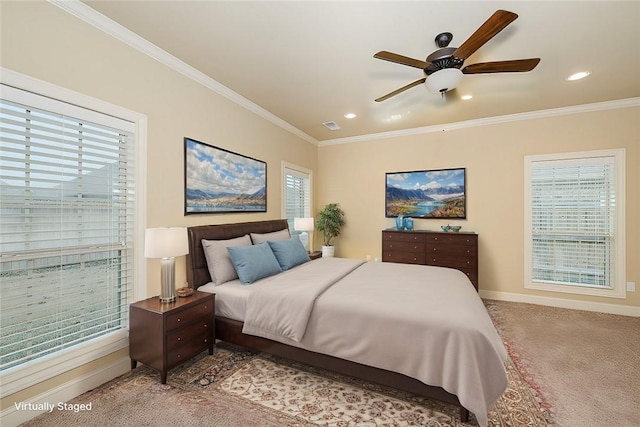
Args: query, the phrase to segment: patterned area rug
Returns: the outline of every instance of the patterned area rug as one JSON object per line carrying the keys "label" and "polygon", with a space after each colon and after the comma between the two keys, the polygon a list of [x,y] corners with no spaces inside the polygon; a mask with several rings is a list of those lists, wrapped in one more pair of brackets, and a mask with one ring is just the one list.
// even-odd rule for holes
{"label": "patterned area rug", "polygon": [[[210,356],[205,352],[169,373],[167,385],[159,384],[159,374],[151,368],[142,366],[71,401],[76,404],[91,403],[92,410],[83,412],[59,411],[42,415],[23,425],[28,426],[100,426],[104,425],[135,426],[307,427],[320,425],[325,426],[371,427],[375,426],[414,427],[476,426],[475,417],[465,424],[460,421],[457,407],[373,384],[340,376],[332,373],[265,354],[249,352],[223,343],[218,343],[215,354]],[[508,388],[489,415],[489,426],[549,426],[535,391],[525,382],[513,363],[509,362],[507,366],[509,382]]]}

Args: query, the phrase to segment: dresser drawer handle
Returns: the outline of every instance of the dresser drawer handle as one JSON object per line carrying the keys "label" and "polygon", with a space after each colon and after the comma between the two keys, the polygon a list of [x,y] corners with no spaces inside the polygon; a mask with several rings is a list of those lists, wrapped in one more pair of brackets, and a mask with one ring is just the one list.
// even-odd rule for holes
{"label": "dresser drawer handle", "polygon": [[179,355],[178,353],[177,358],[180,359],[181,357],[180,353]]}
{"label": "dresser drawer handle", "polygon": [[203,327],[206,328],[209,326],[206,324],[204,324]]}
{"label": "dresser drawer handle", "polygon": [[412,259],[415,261],[417,261],[417,258],[415,257]]}
{"label": "dresser drawer handle", "polygon": [[177,318],[177,322],[180,322],[182,320],[179,318]]}
{"label": "dresser drawer handle", "polygon": [[177,341],[181,341],[181,337],[177,337]]}
{"label": "dresser drawer handle", "polygon": [[204,343],[208,343],[208,339],[204,339]]}
{"label": "dresser drawer handle", "polygon": [[209,307],[205,305],[204,308],[205,310]]}
{"label": "dresser drawer handle", "polygon": [[468,259],[467,264],[470,264],[470,261]]}

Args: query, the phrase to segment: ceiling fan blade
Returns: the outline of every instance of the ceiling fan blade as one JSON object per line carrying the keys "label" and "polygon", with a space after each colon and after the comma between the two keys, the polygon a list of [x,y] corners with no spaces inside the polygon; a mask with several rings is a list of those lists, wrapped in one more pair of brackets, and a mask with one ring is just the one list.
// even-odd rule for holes
{"label": "ceiling fan blade", "polygon": [[459,47],[455,51],[452,56],[465,60],[483,45],[506,27],[519,16],[515,13],[503,10],[498,10],[484,23]]}
{"label": "ceiling fan blade", "polygon": [[540,58],[533,58],[529,59],[515,60],[489,62],[472,64],[463,68],[462,71],[465,74],[496,73],[509,72],[527,72],[532,70],[537,66],[540,61]]}
{"label": "ceiling fan blade", "polygon": [[424,61],[407,57],[402,55],[397,54],[386,51],[380,51],[374,55],[374,58],[385,60],[396,63],[413,67],[423,69],[431,65],[431,63]]}
{"label": "ceiling fan blade", "polygon": [[426,81],[426,77],[421,79],[417,80],[398,89],[383,96],[379,98],[375,99],[375,102],[379,102],[383,101],[404,91],[418,85],[423,83]]}

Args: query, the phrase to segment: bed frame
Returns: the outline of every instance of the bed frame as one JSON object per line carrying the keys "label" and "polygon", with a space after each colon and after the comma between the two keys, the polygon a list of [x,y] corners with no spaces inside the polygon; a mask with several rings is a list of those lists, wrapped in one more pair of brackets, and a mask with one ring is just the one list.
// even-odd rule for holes
{"label": "bed frame", "polygon": [[[464,422],[468,421],[469,411],[461,405],[456,395],[449,393],[440,387],[430,386],[416,379],[397,373],[298,348],[260,337],[242,334],[243,323],[232,319],[216,316],[215,323],[216,339],[240,346],[252,350],[264,352],[333,372],[409,392],[455,405],[460,408],[460,419]],[[186,258],[188,286],[194,289],[211,281],[201,240],[224,240],[239,237],[251,233],[267,233],[289,228],[286,220],[263,221],[188,227],[189,253]]]}

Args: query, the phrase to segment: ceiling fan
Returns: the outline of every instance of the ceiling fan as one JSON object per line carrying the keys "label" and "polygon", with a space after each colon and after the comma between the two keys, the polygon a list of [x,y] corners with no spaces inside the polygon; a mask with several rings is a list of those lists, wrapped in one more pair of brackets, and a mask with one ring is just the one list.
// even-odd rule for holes
{"label": "ceiling fan", "polygon": [[436,36],[435,41],[439,49],[430,54],[424,61],[385,51],[381,51],[375,54],[374,58],[380,59],[422,69],[426,76],[374,100],[378,103],[418,85],[424,83],[431,92],[444,94],[454,89],[462,78],[462,74],[473,74],[511,72],[527,72],[533,70],[539,62],[540,58],[500,61],[471,64],[461,69],[466,59],[518,17],[515,13],[503,10],[498,10],[485,22],[458,48],[448,46],[453,37],[451,33],[445,32]]}

